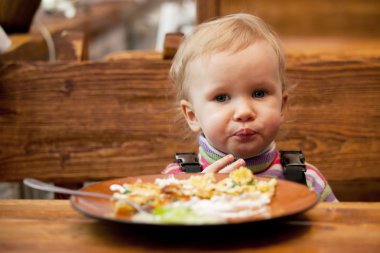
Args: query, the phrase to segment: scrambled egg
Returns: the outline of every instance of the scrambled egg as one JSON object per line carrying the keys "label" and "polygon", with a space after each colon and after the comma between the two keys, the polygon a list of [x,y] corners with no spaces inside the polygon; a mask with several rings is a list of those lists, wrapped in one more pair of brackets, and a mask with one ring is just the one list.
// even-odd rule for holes
{"label": "scrambled egg", "polygon": [[274,195],[277,179],[263,180],[257,180],[251,170],[245,167],[241,167],[231,172],[227,178],[217,181],[213,173],[193,175],[185,180],[178,180],[174,177],[163,179],[156,179],[155,183],[143,182],[137,182],[123,185],[122,190],[114,194],[116,200],[113,205],[114,209],[117,214],[132,215],[137,211],[132,207],[121,199],[127,199],[135,202],[141,205],[147,210],[154,210],[178,202],[189,201],[194,199],[205,200],[209,200],[216,197],[233,196],[238,197],[243,195],[245,199],[250,197],[254,200],[263,195],[269,199]]}

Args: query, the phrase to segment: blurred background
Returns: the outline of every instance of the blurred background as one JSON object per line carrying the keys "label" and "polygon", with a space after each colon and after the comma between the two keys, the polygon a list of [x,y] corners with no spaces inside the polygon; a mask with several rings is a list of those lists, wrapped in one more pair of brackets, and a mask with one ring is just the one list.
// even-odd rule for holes
{"label": "blurred background", "polygon": [[[66,30],[84,32],[88,45],[88,60],[101,60],[108,54],[126,50],[162,50],[165,34],[171,32],[180,32],[185,33],[190,32],[195,23],[195,0],[189,0],[31,0],[27,1],[11,0],[0,0],[0,24],[7,34],[15,36],[26,33],[37,36],[39,34],[43,35],[46,41],[55,33]],[[14,44],[19,43],[16,38]]]}
{"label": "blurred background", "polygon": [[[299,38],[307,39],[311,38],[310,50],[327,44],[326,39],[334,44],[346,44],[345,39],[350,39],[351,44],[364,39],[380,37],[380,30],[377,26],[380,22],[380,1],[374,0],[322,0],[315,2],[300,0],[267,1],[261,0],[128,0],[0,0],[0,36],[1,40],[0,49],[6,55],[0,55],[0,60],[39,60],[46,58],[52,60],[60,58],[56,56],[58,47],[57,36],[65,31],[80,32],[74,36],[84,36],[86,43],[83,59],[90,60],[100,60],[107,59],[107,55],[130,50],[143,50],[162,51],[165,34],[170,33],[179,33],[187,34],[196,24],[215,17],[232,13],[243,12],[252,13],[261,17],[268,23],[273,26],[285,42],[290,41],[290,46],[299,47],[293,42],[300,42]],[[36,52],[37,48],[44,51],[43,46],[47,46],[48,56]],[[377,47],[370,42],[365,45],[371,48]],[[42,36],[44,42],[37,43]],[[28,42],[36,44],[28,47]],[[337,48],[330,47],[331,52]]]}

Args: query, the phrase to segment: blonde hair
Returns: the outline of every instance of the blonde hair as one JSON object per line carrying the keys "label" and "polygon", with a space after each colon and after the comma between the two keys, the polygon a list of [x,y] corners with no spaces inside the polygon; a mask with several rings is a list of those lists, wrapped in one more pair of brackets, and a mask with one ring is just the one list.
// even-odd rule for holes
{"label": "blonde hair", "polygon": [[169,75],[177,91],[177,100],[188,99],[188,85],[186,85],[186,77],[188,65],[192,60],[216,53],[224,51],[238,52],[246,48],[251,45],[256,41],[260,39],[266,40],[272,47],[278,56],[280,78],[282,85],[282,89],[285,90],[287,85],[287,81],[285,73],[285,58],[282,46],[277,34],[260,18],[253,15],[240,13],[225,16],[199,25],[194,29],[193,33],[186,37],[180,46],[173,60]]}

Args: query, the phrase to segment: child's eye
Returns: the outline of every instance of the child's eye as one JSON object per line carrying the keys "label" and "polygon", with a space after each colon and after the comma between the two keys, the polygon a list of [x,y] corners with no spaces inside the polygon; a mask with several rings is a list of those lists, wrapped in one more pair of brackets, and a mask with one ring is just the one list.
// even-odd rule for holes
{"label": "child's eye", "polygon": [[253,96],[255,98],[263,98],[266,94],[267,93],[263,90],[256,90],[258,91],[254,91]]}
{"label": "child's eye", "polygon": [[229,97],[227,95],[223,94],[221,95],[219,95],[215,97],[215,100],[218,102],[224,102],[229,100]]}

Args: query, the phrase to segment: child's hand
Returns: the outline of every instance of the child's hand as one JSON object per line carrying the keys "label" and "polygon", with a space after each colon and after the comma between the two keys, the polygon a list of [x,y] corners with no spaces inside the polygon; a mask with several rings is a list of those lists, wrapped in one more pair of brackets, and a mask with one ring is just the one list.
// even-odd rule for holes
{"label": "child's hand", "polygon": [[215,162],[202,171],[202,173],[211,173],[209,172],[218,173],[228,173],[234,170],[246,165],[244,160],[243,159],[239,159],[233,163],[234,159],[233,155],[228,155],[224,157]]}

